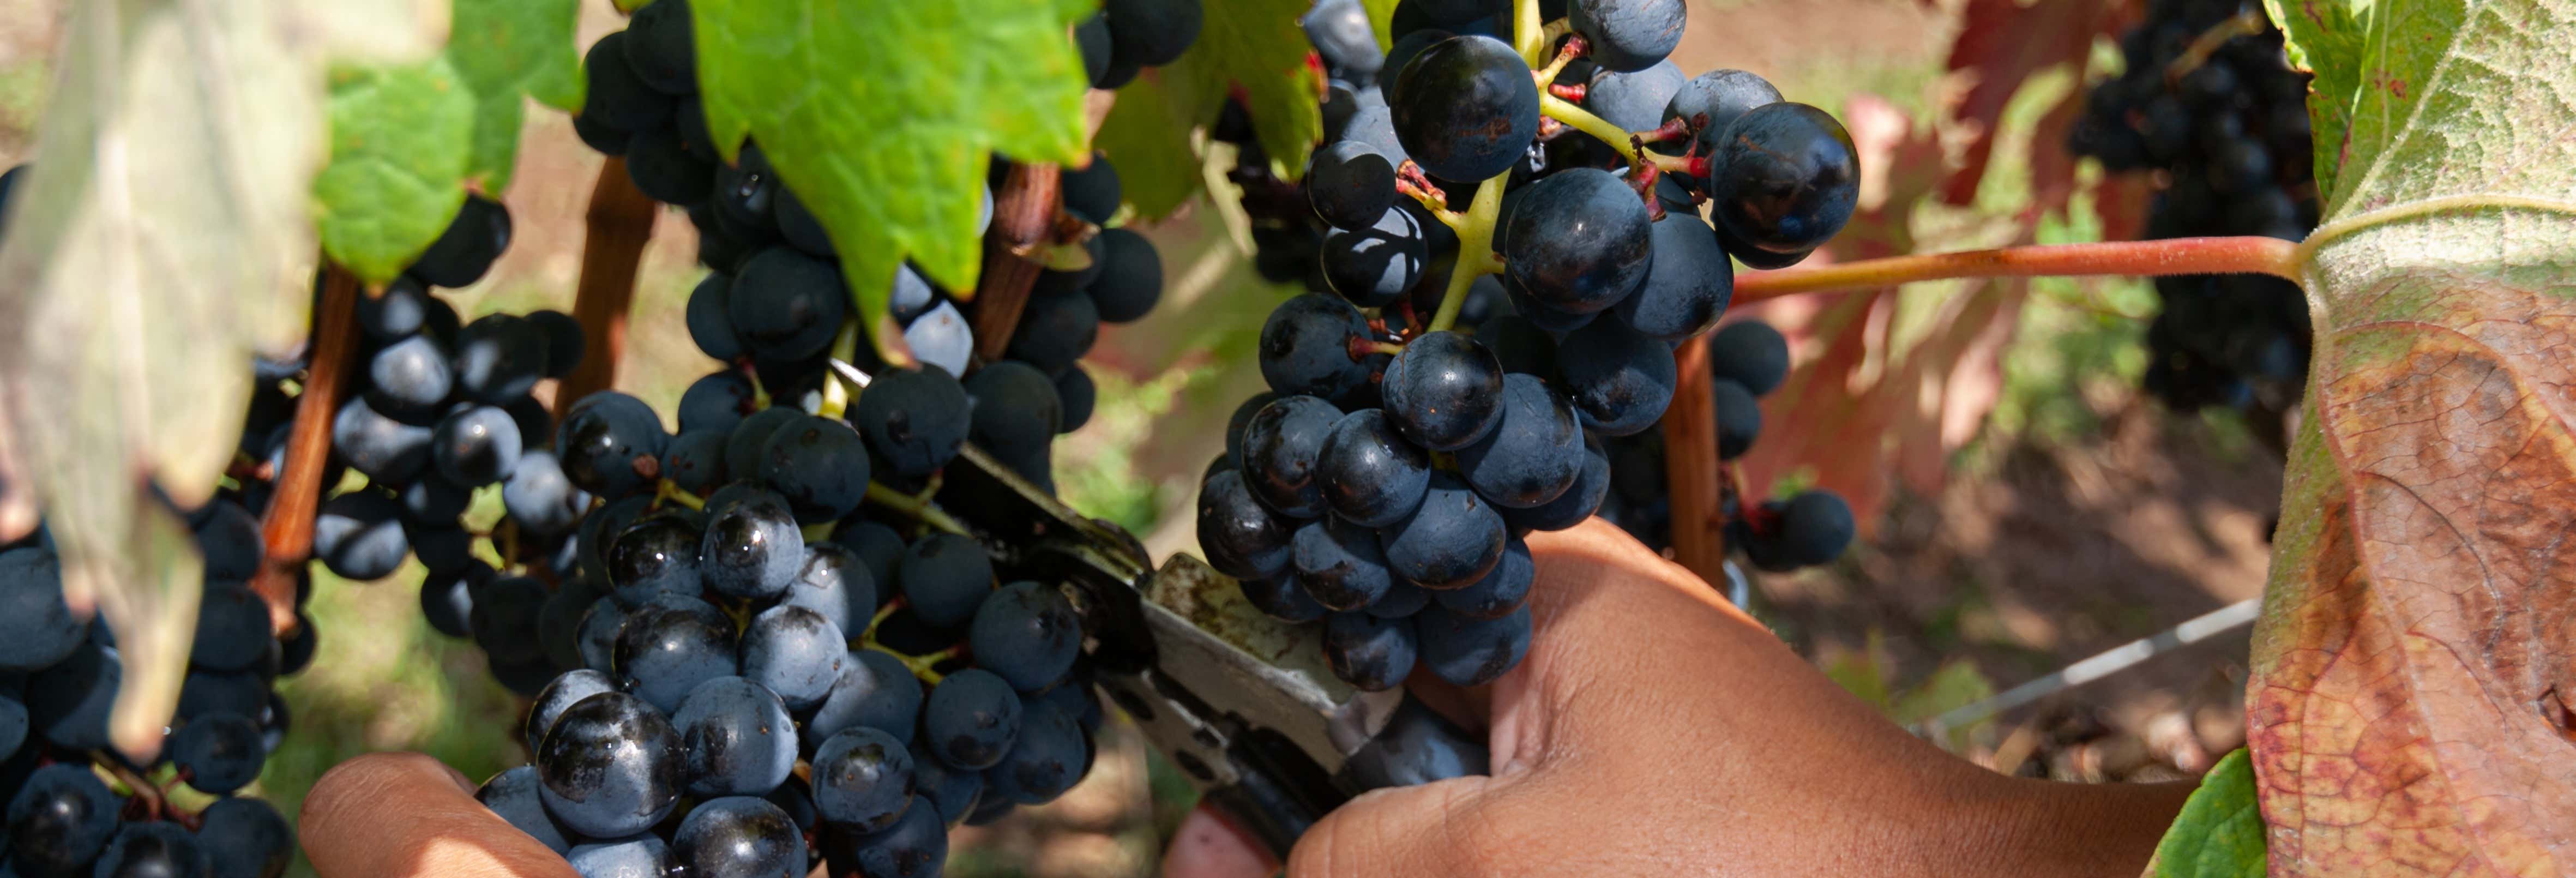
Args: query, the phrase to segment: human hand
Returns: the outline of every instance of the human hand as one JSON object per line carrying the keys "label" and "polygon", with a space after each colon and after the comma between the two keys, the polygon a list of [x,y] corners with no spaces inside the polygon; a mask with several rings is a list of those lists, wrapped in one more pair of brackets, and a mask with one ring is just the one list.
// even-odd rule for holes
{"label": "human hand", "polygon": [[[1419,672],[1409,684],[1426,702],[1487,728],[1494,774],[1364,794],[1317,823],[1290,853],[1291,878],[1537,874],[1886,875],[2137,875],[2193,785],[2075,785],[2004,777],[1960,760],[1904,732],[1850,696],[1698,578],[1596,518],[1570,530],[1527,538],[1536,564],[1533,643],[1525,662],[1490,686],[1460,691]],[[1266,877],[1277,869],[1251,837],[1204,807],[1185,822],[1165,861],[1168,878]]]}
{"label": "human hand", "polygon": [[299,836],[316,873],[324,878],[579,878],[561,856],[490,811],[475,798],[476,784],[430,756],[413,753],[371,753],[352,758],[331,769],[316,783],[302,805]]}

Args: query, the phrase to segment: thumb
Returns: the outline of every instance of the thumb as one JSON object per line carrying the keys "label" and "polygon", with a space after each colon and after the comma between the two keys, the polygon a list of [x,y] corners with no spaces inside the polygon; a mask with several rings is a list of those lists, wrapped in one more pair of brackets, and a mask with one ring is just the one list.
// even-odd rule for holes
{"label": "thumb", "polygon": [[1289,878],[1341,878],[1345,876],[1443,876],[1482,871],[1475,862],[1487,834],[1488,801],[1495,793],[1497,780],[1477,774],[1415,786],[1382,788],[1357,797],[1326,815],[1301,838],[1291,852],[1287,870]]}
{"label": "thumb", "polygon": [[473,795],[473,787],[460,774],[426,755],[403,753],[372,753],[353,758],[326,772],[307,796],[301,814],[301,839],[314,871],[325,878],[576,878],[564,859],[484,807]]}

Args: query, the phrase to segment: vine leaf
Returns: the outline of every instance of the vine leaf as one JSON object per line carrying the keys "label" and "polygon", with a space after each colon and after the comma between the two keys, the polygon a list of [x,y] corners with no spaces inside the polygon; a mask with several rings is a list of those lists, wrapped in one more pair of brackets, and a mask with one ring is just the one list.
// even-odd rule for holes
{"label": "vine leaf", "polygon": [[13,458],[0,467],[24,478],[3,506],[41,509],[61,556],[66,597],[78,609],[102,609],[117,632],[124,672],[110,729],[119,748],[141,759],[157,750],[186,668],[203,567],[186,526],[169,508],[204,504],[232,456],[248,394],[247,361],[254,348],[282,346],[300,332],[313,260],[308,188],[322,159],[325,57],[344,52],[425,54],[436,46],[445,23],[432,4],[406,0],[130,0],[75,5],[58,82],[42,121],[33,168],[13,197],[8,236],[0,245],[0,431]]}
{"label": "vine leaf", "polygon": [[2337,7],[2319,0],[2279,10],[2299,58],[2318,66],[2313,113],[2319,138],[2339,141],[2318,167],[2329,186],[2324,225],[2302,246],[2316,329],[2308,416],[2291,452],[2274,565],[2256,637],[2248,732],[2276,874],[2525,875],[2565,873],[2576,861],[2576,628],[2576,544],[2567,540],[2576,493],[2576,375],[2568,357],[2576,311],[2565,266],[2576,262],[2576,60],[2564,48],[2576,35],[2576,2],[2563,0],[2401,0]]}
{"label": "vine leaf", "polygon": [[494,194],[506,188],[512,175],[528,96],[566,110],[579,107],[583,86],[574,40],[577,0],[454,0],[454,27],[442,55],[419,64],[358,66],[333,72],[331,91],[332,159],[314,185],[324,252],[371,284],[383,284],[400,274],[452,222],[470,184]]}
{"label": "vine leaf", "polygon": [[1309,60],[1312,50],[1298,19],[1311,5],[1306,0],[1243,0],[1209,6],[1200,39],[1179,59],[1161,70],[1148,70],[1123,91],[1103,125],[1098,144],[1117,164],[1130,201],[1145,218],[1165,217],[1206,186],[1201,168],[1198,131],[1215,123],[1229,95],[1240,90],[1262,150],[1279,179],[1294,180],[1301,176],[1309,154],[1322,135],[1321,73]]}
{"label": "vine leaf", "polygon": [[1367,14],[1381,51],[1392,48],[1391,30],[1394,12],[1398,4],[1397,0],[1361,0]]}
{"label": "vine leaf", "polygon": [[2264,839],[2265,829],[2258,809],[2255,776],[2247,751],[2241,748],[2222,758],[2202,780],[2155,851],[2148,878],[2256,878],[2264,874],[2266,859]]}
{"label": "vine leaf", "polygon": [[371,285],[388,283],[406,269],[448,225],[466,197],[461,183],[471,158],[476,113],[475,102],[445,57],[414,65],[344,69],[333,72],[330,105],[332,158],[313,183],[324,253]]}
{"label": "vine leaf", "polygon": [[493,194],[508,188],[525,114],[523,95],[569,113],[580,108],[584,88],[575,32],[579,17],[578,0],[454,0],[454,27],[445,55],[459,78],[475,99],[473,134],[465,175]]}
{"label": "vine leaf", "polygon": [[840,0],[701,0],[692,5],[703,95],[709,130],[730,162],[746,135],[757,139],[765,156],[830,232],[864,323],[879,340],[889,338],[887,309],[895,272],[907,258],[944,289],[974,290],[981,252],[976,221],[990,153],[997,150],[1018,160],[1069,164],[1084,160],[1086,76],[1070,34],[1070,24],[1097,9],[1091,0],[971,0],[894,4]]}

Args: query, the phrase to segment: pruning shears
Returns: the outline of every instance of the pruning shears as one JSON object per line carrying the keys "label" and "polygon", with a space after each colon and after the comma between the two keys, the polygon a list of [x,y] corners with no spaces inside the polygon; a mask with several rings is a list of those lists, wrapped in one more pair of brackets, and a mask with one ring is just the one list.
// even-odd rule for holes
{"label": "pruning shears", "polygon": [[970,445],[945,470],[932,502],[988,536],[1005,575],[1071,583],[1080,594],[1090,656],[1100,691],[1135,720],[1153,746],[1179,767],[1206,800],[1217,804],[1281,858],[1316,819],[1366,790],[1488,772],[1488,754],[1483,742],[1400,689],[1375,693],[1358,691],[1330,674],[1314,633],[1289,627],[1263,616],[1244,599],[1236,583],[1190,555],[1176,553],[1157,570],[1139,542],[1122,530],[1081,516]]}

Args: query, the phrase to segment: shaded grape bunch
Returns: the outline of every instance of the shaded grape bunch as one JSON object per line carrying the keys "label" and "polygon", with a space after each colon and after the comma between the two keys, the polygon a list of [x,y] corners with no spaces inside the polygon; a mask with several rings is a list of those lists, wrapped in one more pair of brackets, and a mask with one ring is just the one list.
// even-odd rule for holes
{"label": "shaded grape bunch", "polygon": [[[2318,224],[2311,127],[2306,103],[2308,76],[2287,65],[2282,34],[2255,8],[2210,0],[2162,0],[2149,4],[2146,19],[2120,38],[2125,72],[2091,85],[2083,115],[2068,135],[2069,151],[2098,159],[2110,172],[2154,172],[2160,186],[2149,208],[2145,232],[2149,239],[2252,234],[2299,241]],[[2150,358],[2143,380],[2146,390],[2176,410],[2190,411],[2207,406],[2287,410],[2303,392],[2311,342],[2307,304],[2294,283],[2264,275],[2158,277],[2155,284],[2162,307],[2146,333]],[[2204,54],[2203,35],[2225,37]]]}
{"label": "shaded grape bunch", "polygon": [[[1776,573],[1829,564],[1841,556],[1854,537],[1855,523],[1848,503],[1829,489],[1807,489],[1783,499],[1752,501],[1737,495],[1740,485],[1725,484],[1721,496],[1726,544],[1757,569]],[[1707,343],[1719,461],[1730,464],[1748,451],[1759,436],[1764,419],[1758,400],[1780,388],[1792,365],[1786,339],[1774,328],[1758,320],[1738,320],[1718,328]],[[1658,550],[1670,546],[1672,522],[1665,461],[1669,450],[1657,429],[1605,442],[1611,489],[1598,514]]]}
{"label": "shaded grape bunch", "polygon": [[[1321,107],[1326,136],[1299,183],[1276,178],[1243,103],[1228,103],[1210,134],[1239,148],[1234,170],[1264,278],[1306,288],[1272,310],[1258,338],[1259,366],[1270,391],[1244,403],[1230,423],[1225,452],[1204,473],[1197,520],[1202,550],[1263,612],[1292,623],[1318,622],[1333,672],[1363,690],[1394,687],[1418,666],[1459,685],[1488,682],[1516,665],[1529,644],[1527,533],[1571,527],[1599,511],[1614,516],[1615,449],[1652,442],[1678,383],[1673,347],[1716,326],[1732,298],[1734,263],[1775,268],[1801,260],[1846,224],[1858,197],[1854,144],[1832,115],[1783,98],[1757,75],[1726,69],[1689,77],[1668,59],[1687,12],[1679,0],[1578,0],[1558,8],[1573,36],[1556,46],[1573,56],[1544,90],[1507,41],[1513,24],[1506,4],[1404,0],[1394,11],[1391,49],[1379,53],[1358,0],[1321,0],[1301,21],[1330,79]],[[1541,136],[1542,95],[1570,102],[1682,160],[1668,176],[1569,126]],[[1500,264],[1462,250],[1458,214],[1483,197],[1496,197],[1491,243]],[[1822,530],[1767,558],[1831,558],[1842,544]],[[1730,456],[1759,428],[1753,393],[1737,385],[1734,411],[1756,420],[1733,425]]]}
{"label": "shaded grape bunch", "polygon": [[[1080,648],[1083,622],[1060,585],[1013,580],[981,541],[877,482],[906,472],[932,476],[953,462],[972,431],[978,388],[930,365],[881,373],[838,418],[787,407],[700,411],[692,418],[705,443],[670,441],[649,405],[609,390],[576,403],[557,440],[560,448],[665,448],[663,464],[568,469],[576,488],[598,497],[575,524],[578,563],[550,592],[533,578],[503,577],[470,591],[472,632],[489,653],[504,647],[487,630],[526,638],[547,670],[522,729],[534,761],[487,780],[479,796],[492,810],[583,868],[632,863],[718,874],[800,875],[828,854],[899,866],[896,874],[937,875],[946,856],[945,827],[1056,799],[1087,773],[1101,713]],[[625,485],[621,474],[676,470],[666,459],[694,444],[712,490],[700,495],[661,475]],[[835,500],[853,491],[880,495],[875,505]]]}

